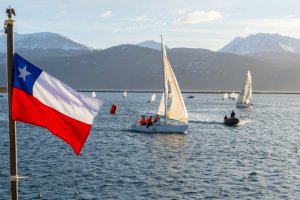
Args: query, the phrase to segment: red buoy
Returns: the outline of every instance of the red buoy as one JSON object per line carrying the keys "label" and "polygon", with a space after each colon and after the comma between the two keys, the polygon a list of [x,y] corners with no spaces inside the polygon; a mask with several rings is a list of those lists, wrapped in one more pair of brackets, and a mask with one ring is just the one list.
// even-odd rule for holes
{"label": "red buoy", "polygon": [[118,106],[116,104],[112,104],[110,111],[111,114],[116,114]]}

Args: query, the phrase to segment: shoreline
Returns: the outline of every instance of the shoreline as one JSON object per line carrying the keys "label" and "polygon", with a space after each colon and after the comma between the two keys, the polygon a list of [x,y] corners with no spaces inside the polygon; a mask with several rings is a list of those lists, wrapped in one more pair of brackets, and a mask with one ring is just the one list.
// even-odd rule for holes
{"label": "shoreline", "polygon": [[[101,89],[97,90],[87,89],[77,89],[77,91],[82,92],[94,92],[92,91],[99,92],[122,92],[126,91],[132,93],[162,93],[162,90],[107,90]],[[208,94],[224,94],[225,92],[229,93],[233,92],[238,93],[240,93],[240,91],[233,91],[227,90],[229,91],[221,90],[213,90],[209,91],[203,90],[184,90],[180,92],[183,93],[192,93],[197,94],[195,93],[203,94],[207,93]],[[299,92],[295,91],[254,91],[251,93],[256,94],[285,94],[298,95],[300,94],[300,90]]]}
{"label": "shoreline", "polygon": [[[238,93],[240,93],[240,91],[233,91],[227,90],[229,91],[221,90],[210,90],[212,91],[206,90],[183,90],[182,93],[190,93],[195,94],[199,93],[200,94],[224,94],[225,92],[229,93],[233,92]],[[295,91],[253,91],[253,94],[281,94],[294,95],[298,95],[300,94],[300,90],[299,92]],[[94,92],[92,91],[99,92],[121,92],[119,93],[126,91],[123,89],[124,90],[118,89],[114,90],[110,89],[75,89],[79,92]],[[162,90],[126,90],[127,92],[134,93],[162,93]],[[4,94],[7,93],[6,88],[0,88],[0,94]]]}

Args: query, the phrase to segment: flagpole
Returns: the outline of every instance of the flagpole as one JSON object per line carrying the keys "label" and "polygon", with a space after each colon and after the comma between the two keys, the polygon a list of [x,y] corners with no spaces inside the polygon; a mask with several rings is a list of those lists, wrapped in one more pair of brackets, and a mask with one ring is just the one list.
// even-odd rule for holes
{"label": "flagpole", "polygon": [[14,49],[14,29],[13,31],[14,24],[14,20],[12,20],[12,15],[16,15],[14,9],[10,7],[6,9],[6,13],[8,17],[8,18],[5,22],[5,31],[7,35],[7,82],[8,104],[8,108],[9,128],[10,150],[10,192],[11,200],[18,200],[18,185],[17,160],[16,129],[16,124],[14,120],[12,118],[12,93],[13,79],[13,75],[14,69],[13,71]]}

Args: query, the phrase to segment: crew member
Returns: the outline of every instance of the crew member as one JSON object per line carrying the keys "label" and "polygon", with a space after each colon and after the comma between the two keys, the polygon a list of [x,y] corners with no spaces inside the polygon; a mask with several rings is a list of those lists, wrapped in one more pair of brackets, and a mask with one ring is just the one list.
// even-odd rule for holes
{"label": "crew member", "polygon": [[152,116],[150,116],[147,120],[147,127],[151,126],[152,124],[153,126]]}
{"label": "crew member", "polygon": [[159,116],[157,115],[155,115],[154,120],[154,122],[159,122],[160,120]]}
{"label": "crew member", "polygon": [[143,115],[139,122],[140,125],[146,125],[146,121],[144,116]]}
{"label": "crew member", "polygon": [[224,121],[224,122],[228,120],[227,114],[226,116],[225,114]]}
{"label": "crew member", "polygon": [[234,118],[235,117],[235,113],[233,109],[231,113],[231,118]]}

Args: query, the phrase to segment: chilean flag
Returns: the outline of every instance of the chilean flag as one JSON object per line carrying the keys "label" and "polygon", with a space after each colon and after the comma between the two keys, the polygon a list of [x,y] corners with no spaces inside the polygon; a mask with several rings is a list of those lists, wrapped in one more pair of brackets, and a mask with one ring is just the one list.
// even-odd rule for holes
{"label": "chilean flag", "polygon": [[14,67],[14,74],[12,100],[12,116],[13,120],[27,123],[43,127],[48,129],[52,133],[63,140],[71,146],[76,154],[78,155],[86,140],[90,131],[93,121],[103,104],[101,100],[96,98],[85,96],[79,93],[70,87],[32,64],[17,54],[15,54]]}

